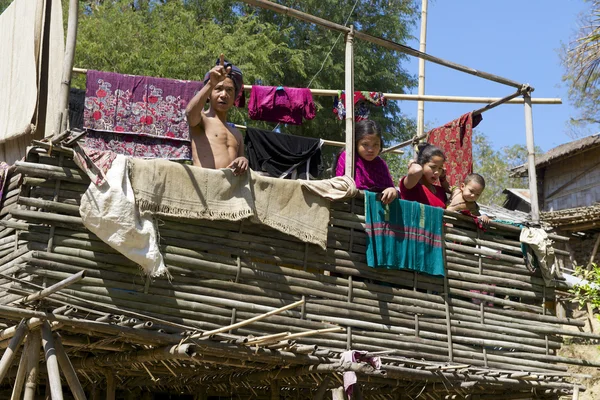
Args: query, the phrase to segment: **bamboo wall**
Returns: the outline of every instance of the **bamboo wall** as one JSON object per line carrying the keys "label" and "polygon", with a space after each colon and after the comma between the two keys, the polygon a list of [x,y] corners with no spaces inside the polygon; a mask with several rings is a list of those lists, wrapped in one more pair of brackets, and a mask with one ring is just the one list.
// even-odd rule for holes
{"label": "bamboo wall", "polygon": [[[556,355],[564,335],[579,334],[563,329],[563,325],[583,326],[581,322],[553,315],[555,288],[546,287],[539,271],[532,274],[524,263],[518,238],[520,227],[495,223],[487,232],[477,231],[469,218],[448,213],[445,217],[445,252],[447,276],[442,278],[402,271],[375,270],[366,265],[363,201],[359,199],[332,204],[327,251],[267,228],[245,222],[217,222],[163,218],[160,222],[160,243],[171,278],[147,279],[134,264],[84,228],[78,213],[79,200],[90,181],[65,153],[50,155],[39,146],[13,171],[1,212],[0,251],[0,273],[13,277],[10,290],[0,291],[0,303],[5,305],[34,290],[30,284],[49,286],[85,268],[87,277],[48,299],[47,307],[69,307],[73,316],[166,334],[185,335],[185,327],[199,331],[215,329],[259,315],[302,299],[303,305],[229,332],[233,337],[258,337],[289,332],[293,334],[339,326],[344,330],[298,337],[292,340],[269,342],[273,349],[316,354],[317,349],[330,357],[348,349],[381,352],[385,366],[405,366],[408,359],[419,360],[430,369],[451,363],[451,372],[471,370],[473,377],[498,371],[525,379],[515,390],[531,390],[529,381],[552,380],[558,387],[545,387],[549,399],[569,391],[565,364],[596,365]],[[132,374],[130,366],[123,365],[124,382],[139,388],[153,385],[146,373]],[[102,364],[85,363],[84,348],[74,352],[74,364],[93,372]],[[131,346],[104,338],[102,351],[123,351]],[[95,335],[93,330],[67,332],[73,344]],[[501,385],[494,389],[472,385],[472,393],[507,392]],[[158,364],[155,374],[171,375]],[[147,316],[148,320],[130,317],[134,313]],[[10,279],[4,277],[0,281],[6,289]],[[557,251],[560,258],[567,256],[565,251]],[[300,391],[302,384],[288,386]],[[382,383],[374,386],[386,393]],[[461,375],[453,375],[459,381],[466,379]]]}
{"label": "bamboo wall", "polygon": [[543,190],[543,211],[556,211],[573,208],[590,206],[600,201],[600,168],[598,168],[598,162],[600,155],[600,149],[596,147],[590,150],[581,153],[577,153],[572,157],[551,164],[544,169]]}

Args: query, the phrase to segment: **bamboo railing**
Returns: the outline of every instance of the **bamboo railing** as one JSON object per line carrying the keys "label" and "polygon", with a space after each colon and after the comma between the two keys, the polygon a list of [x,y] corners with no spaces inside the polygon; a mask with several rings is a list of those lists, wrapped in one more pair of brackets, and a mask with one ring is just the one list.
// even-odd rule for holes
{"label": "bamboo railing", "polygon": [[[160,390],[168,388],[191,392],[201,390],[214,395],[233,392],[267,398],[276,386],[282,397],[313,397],[320,387],[339,387],[339,373],[356,367],[364,394],[374,398],[392,398],[399,388],[409,395],[426,390],[436,399],[454,393],[505,396],[510,392],[520,395],[536,390],[542,399],[572,393],[575,385],[568,382],[565,363],[600,367],[598,363],[558,356],[563,335],[596,337],[565,329],[564,325],[583,326],[579,320],[557,317],[553,312],[556,287],[547,287],[539,272],[531,273],[522,259],[518,227],[493,222],[486,232],[478,231],[469,218],[448,212],[445,216],[445,243],[446,277],[427,276],[409,271],[383,271],[366,266],[363,200],[359,198],[333,203],[326,251],[262,226],[246,222],[217,222],[162,217],[160,224],[160,245],[172,279],[144,277],[137,266],[84,228],[77,208],[90,180],[77,168],[66,151],[50,154],[42,147],[34,147],[25,161],[17,163],[7,185],[0,213],[0,320],[7,328],[0,331],[0,349],[8,349],[18,321],[25,318],[32,333],[45,325],[44,344],[55,349],[59,364],[65,364],[65,351],[85,390],[91,390],[90,382],[109,382],[105,367],[112,366],[117,387],[133,390]],[[383,367],[380,371],[339,362],[340,354],[348,349],[368,351],[382,356]],[[58,283],[61,289],[29,304],[20,300]],[[7,375],[11,383],[29,376],[14,365]],[[55,344],[51,339],[44,321],[52,323]],[[174,352],[166,349],[176,345],[186,346]],[[56,374],[49,378],[56,392]],[[557,250],[558,257],[568,257],[566,252]],[[281,308],[297,302],[295,308]]]}

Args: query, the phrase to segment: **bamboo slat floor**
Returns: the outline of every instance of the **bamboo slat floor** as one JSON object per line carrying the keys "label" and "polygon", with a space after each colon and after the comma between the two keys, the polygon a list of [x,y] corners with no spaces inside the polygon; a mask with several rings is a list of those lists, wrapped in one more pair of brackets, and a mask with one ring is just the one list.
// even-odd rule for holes
{"label": "bamboo slat floor", "polygon": [[[506,399],[525,398],[554,399],[585,388],[569,382],[565,364],[599,366],[592,362],[557,356],[564,335],[596,337],[564,329],[563,325],[581,326],[580,321],[554,315],[555,291],[565,286],[547,287],[539,272],[531,273],[522,259],[518,227],[493,222],[486,232],[478,231],[468,217],[447,212],[445,216],[445,245],[446,277],[427,276],[409,271],[378,271],[366,266],[363,200],[359,199],[333,203],[326,251],[265,227],[245,222],[217,222],[169,218],[160,220],[160,243],[171,278],[148,279],[137,266],[85,229],[78,214],[79,201],[90,180],[72,161],[68,149],[54,149],[51,155],[43,144],[29,152],[28,159],[11,170],[0,211],[0,324],[0,348],[6,349],[0,363],[0,388],[22,385],[39,373],[40,382],[57,390],[57,367],[64,371],[64,391],[90,394],[99,389],[141,395],[150,391],[258,398],[320,398],[326,390],[340,387],[342,372],[355,371],[363,397],[380,399],[411,398],[421,394],[429,399]],[[362,350],[382,357],[381,370],[362,363],[342,362],[340,356],[347,349]],[[82,272],[86,275],[78,281],[65,283],[59,291],[35,295],[40,299],[24,304],[21,299]],[[38,362],[38,340],[55,356]],[[557,251],[557,257],[569,257],[567,252]],[[18,357],[29,362],[19,368]],[[567,239],[553,235],[555,242]]]}

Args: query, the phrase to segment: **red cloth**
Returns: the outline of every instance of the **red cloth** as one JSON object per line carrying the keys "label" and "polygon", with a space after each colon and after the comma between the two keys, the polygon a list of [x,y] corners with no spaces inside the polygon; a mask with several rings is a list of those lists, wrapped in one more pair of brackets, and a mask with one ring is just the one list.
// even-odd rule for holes
{"label": "red cloth", "polygon": [[451,186],[457,185],[463,182],[464,178],[473,171],[472,142],[472,129],[476,127],[482,120],[482,115],[473,116],[472,113],[467,113],[455,120],[448,123],[441,127],[435,128],[428,133],[428,142],[437,146],[443,151],[446,157],[445,165],[447,178]]}
{"label": "red cloth", "polygon": [[407,189],[404,185],[404,180],[406,177],[400,179],[400,191],[401,199],[410,201],[414,201],[435,207],[446,208],[446,204],[447,198],[444,189],[440,186],[434,185],[435,193],[432,193],[425,185],[418,183],[411,189]]}
{"label": "red cloth", "polygon": [[248,109],[249,117],[254,120],[258,120],[274,122],[280,122],[288,124],[301,125],[303,117],[308,120],[314,119],[316,110],[310,89],[304,88],[298,88],[261,86],[253,85],[251,91]]}

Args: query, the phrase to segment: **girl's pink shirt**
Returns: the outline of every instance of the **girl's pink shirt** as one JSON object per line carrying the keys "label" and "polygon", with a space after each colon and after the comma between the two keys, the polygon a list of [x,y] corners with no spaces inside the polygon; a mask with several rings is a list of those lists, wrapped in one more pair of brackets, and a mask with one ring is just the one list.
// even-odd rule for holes
{"label": "girl's pink shirt", "polygon": [[405,200],[414,201],[435,207],[446,208],[447,197],[443,188],[437,185],[433,185],[435,189],[435,194],[424,185],[419,182],[412,189],[407,189],[404,185],[405,176],[401,178],[399,183],[401,199]]}
{"label": "girl's pink shirt", "polygon": [[[355,182],[358,189],[363,190],[368,190],[376,192],[381,192],[390,187],[395,187],[393,180],[386,162],[378,156],[374,160],[370,161],[365,160],[359,156],[357,156],[355,162]],[[336,167],[336,176],[343,176],[345,172],[345,168],[346,152],[344,151],[339,155]]]}

